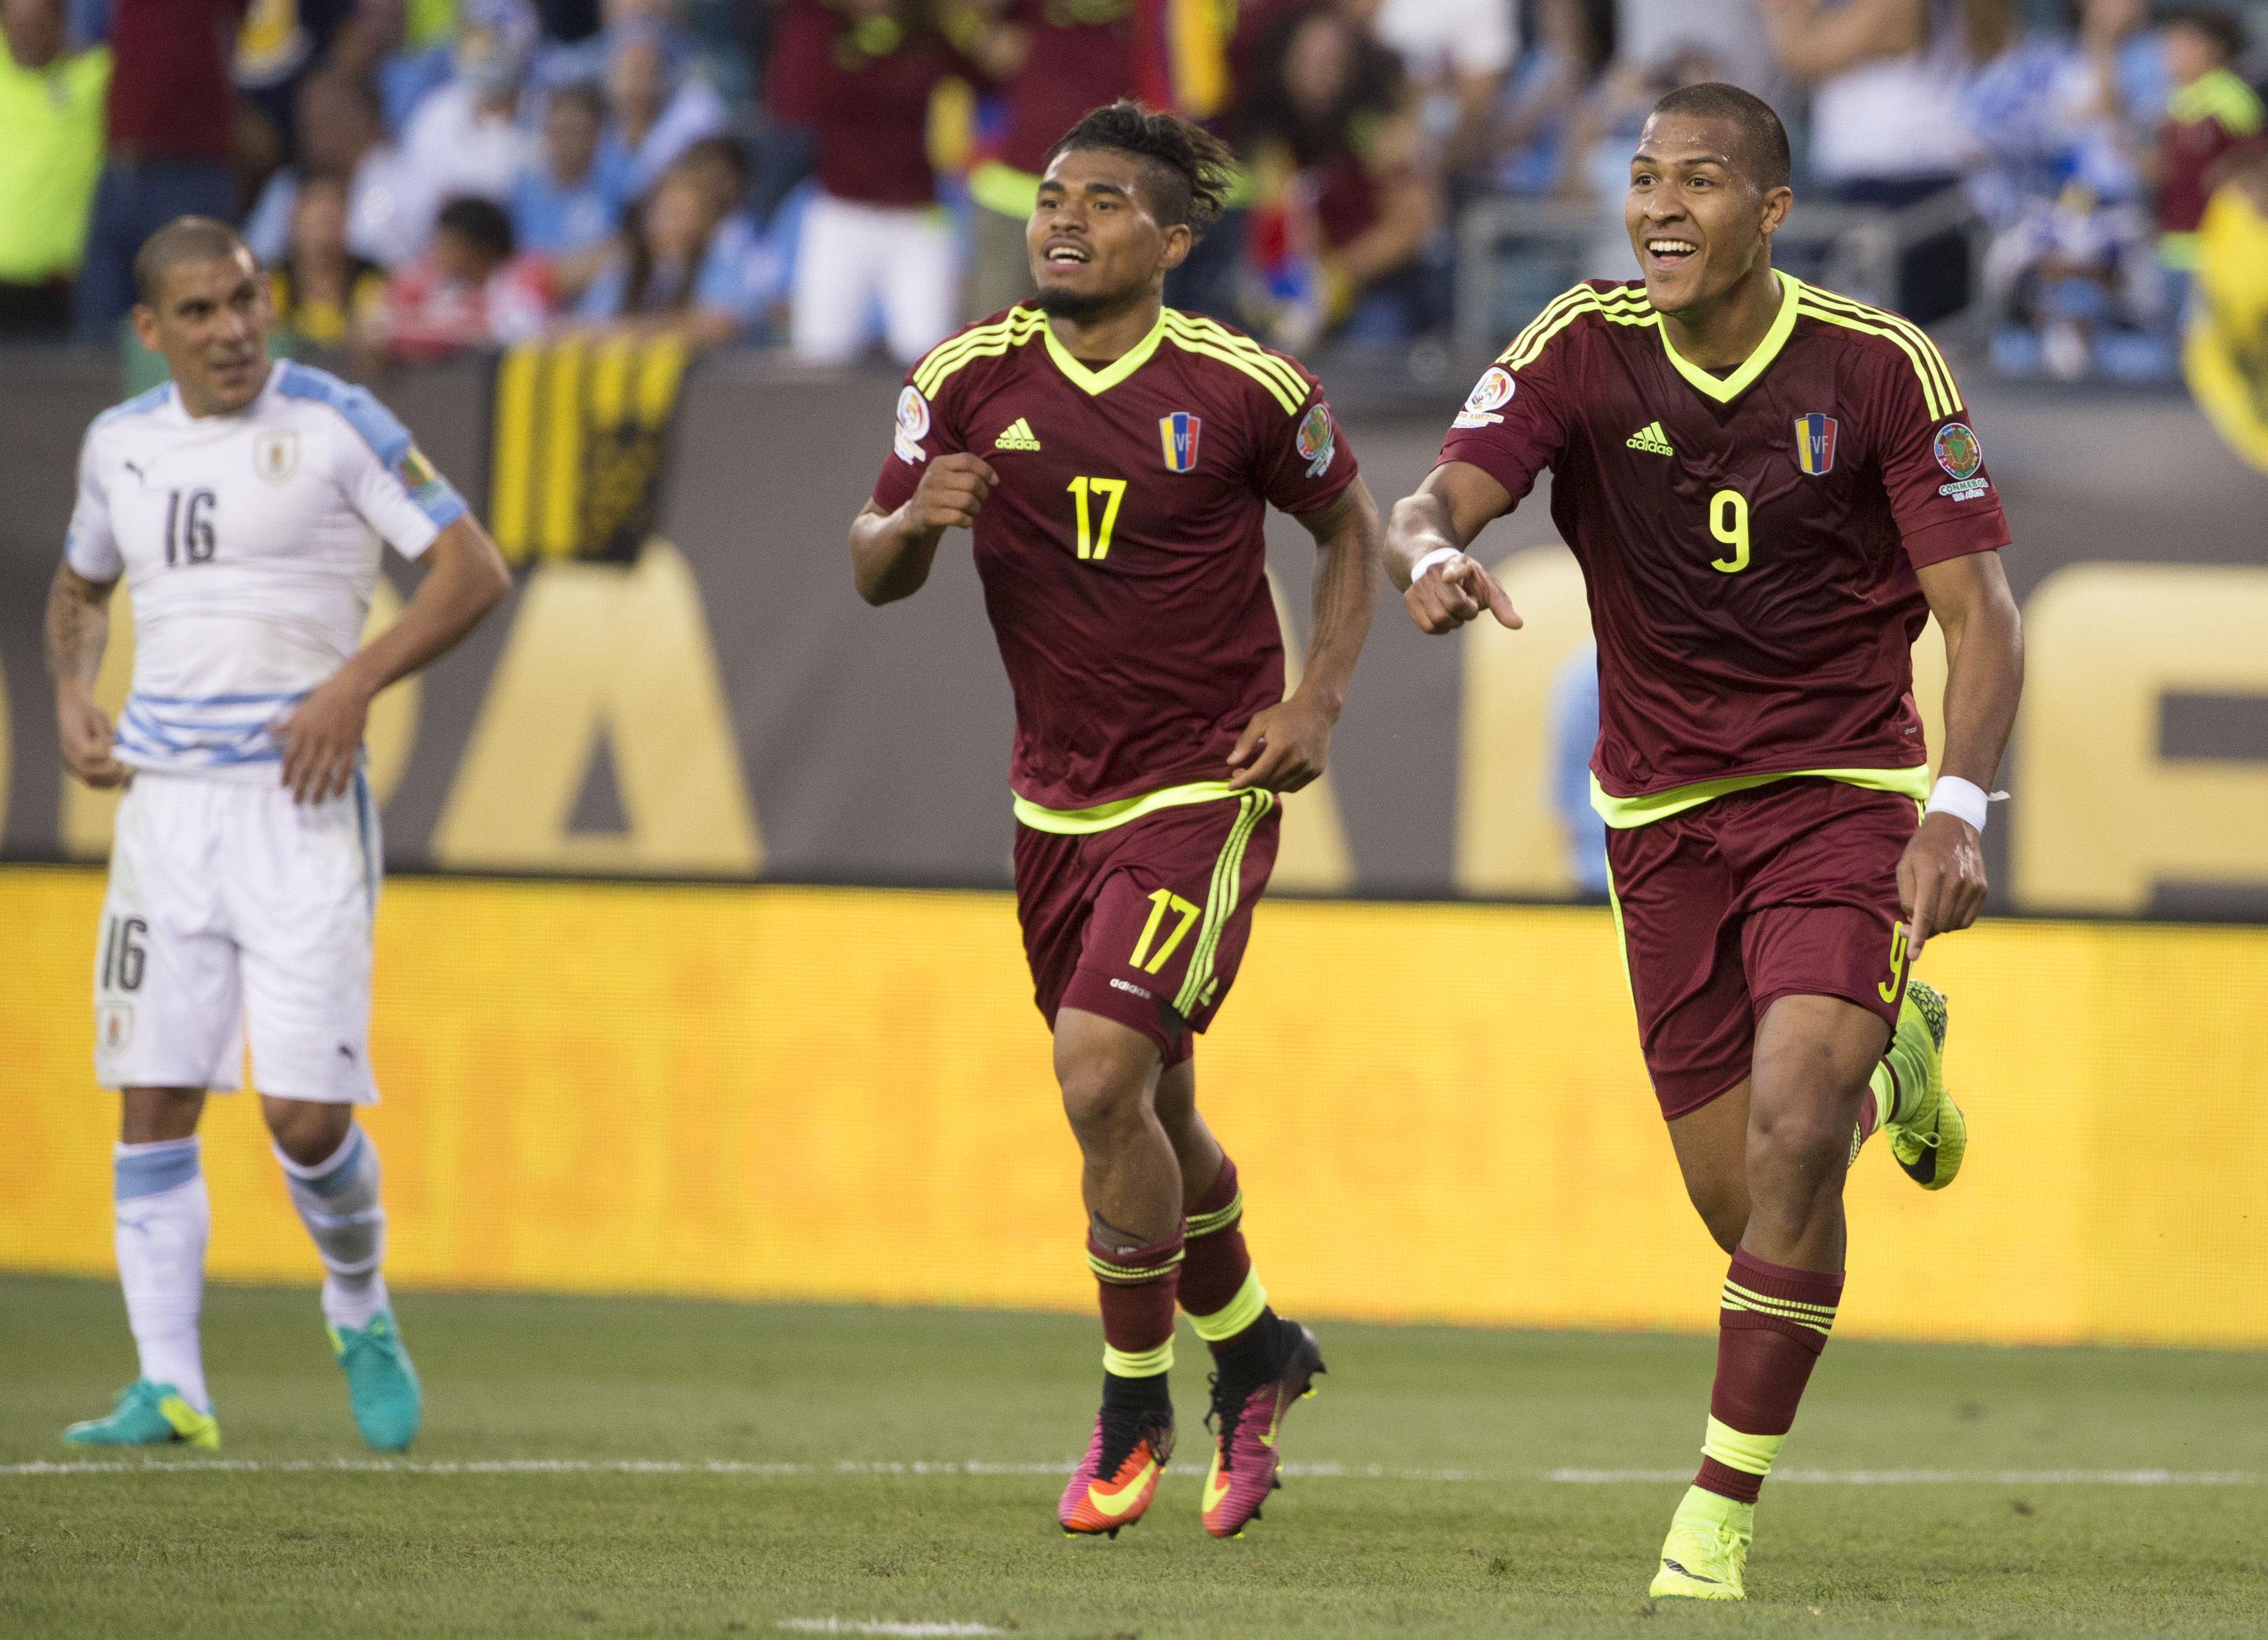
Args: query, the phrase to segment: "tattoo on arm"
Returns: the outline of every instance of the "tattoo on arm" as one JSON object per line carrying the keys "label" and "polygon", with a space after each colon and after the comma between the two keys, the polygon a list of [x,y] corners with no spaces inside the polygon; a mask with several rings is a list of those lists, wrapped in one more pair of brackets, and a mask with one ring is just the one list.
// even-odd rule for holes
{"label": "tattoo on arm", "polygon": [[59,683],[70,680],[91,687],[98,673],[108,632],[107,602],[113,584],[91,584],[65,566],[60,567],[50,591],[46,620],[47,658],[50,677]]}

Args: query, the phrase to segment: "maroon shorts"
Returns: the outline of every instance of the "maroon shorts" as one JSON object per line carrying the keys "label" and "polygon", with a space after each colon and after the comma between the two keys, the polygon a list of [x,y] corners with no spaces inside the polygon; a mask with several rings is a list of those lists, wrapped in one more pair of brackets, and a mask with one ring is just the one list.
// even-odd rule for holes
{"label": "maroon shorts", "polygon": [[1773,1002],[1790,994],[1845,998],[1895,1025],[1909,967],[1895,874],[1918,822],[1913,799],[1822,778],[1794,778],[1733,794],[1646,826],[1608,831],[1608,857],[1644,1055],[1666,1121],[1690,1113],[1749,1077],[1756,1026]]}
{"label": "maroon shorts", "polygon": [[1190,1031],[1204,1031],[1232,984],[1248,940],[1252,908],[1265,887],[1278,850],[1280,808],[1270,793],[1250,790],[1240,797],[1167,807],[1108,830],[1065,835],[1019,825],[1013,855],[1019,911],[1038,1008],[1051,1027],[1064,1005],[1103,1015],[1152,1038],[1169,1066],[1191,1057]]}

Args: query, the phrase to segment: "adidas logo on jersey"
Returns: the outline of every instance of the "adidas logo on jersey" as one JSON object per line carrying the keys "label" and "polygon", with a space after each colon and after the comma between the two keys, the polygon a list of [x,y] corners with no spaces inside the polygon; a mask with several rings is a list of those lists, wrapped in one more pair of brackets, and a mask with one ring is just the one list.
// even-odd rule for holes
{"label": "adidas logo on jersey", "polygon": [[1626,442],[1628,447],[1646,452],[1666,456],[1674,456],[1675,452],[1666,438],[1660,422],[1655,421],[1629,438]]}
{"label": "adidas logo on jersey", "polygon": [[1042,447],[1041,443],[1030,429],[1026,419],[1019,417],[1013,423],[999,434],[996,441],[996,449],[1038,452]]}

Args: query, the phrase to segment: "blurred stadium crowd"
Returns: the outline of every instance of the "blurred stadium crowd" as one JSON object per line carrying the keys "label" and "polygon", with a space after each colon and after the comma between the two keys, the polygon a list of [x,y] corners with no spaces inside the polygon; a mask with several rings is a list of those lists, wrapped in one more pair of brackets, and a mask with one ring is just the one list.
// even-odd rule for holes
{"label": "blurred stadium crowd", "polygon": [[1171,301],[1236,322],[1282,345],[1439,346],[1460,299],[1457,223],[1478,207],[1517,201],[1598,210],[1609,244],[1631,143],[1653,100],[1678,85],[1722,77],[1767,95],[1797,133],[1800,195],[1890,214],[1949,195],[1961,202],[1962,229],[1905,248],[1894,299],[1917,319],[1976,313],[2003,372],[2141,379],[2171,374],[2198,222],[2217,184],[2267,175],[2256,37],[2244,7],[2150,8],[2146,0],[0,0],[0,334],[112,341],[130,303],[133,251],[161,221],[193,210],[239,221],[267,267],[292,343],[376,360],[429,358],[575,327],[675,330],[700,346],[763,345],[825,364],[882,349],[902,362],[1028,290],[1020,232],[1047,147],[1086,107],[1126,95],[1204,119],[1234,143],[1247,166],[1232,213],[1175,278]]}

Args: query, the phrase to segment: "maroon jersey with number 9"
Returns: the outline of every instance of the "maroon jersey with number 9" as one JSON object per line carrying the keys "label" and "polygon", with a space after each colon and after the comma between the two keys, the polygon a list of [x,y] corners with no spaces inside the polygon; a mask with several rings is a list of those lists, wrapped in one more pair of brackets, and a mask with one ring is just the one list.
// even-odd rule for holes
{"label": "maroon jersey with number 9", "polygon": [[1015,701],[1017,728],[1009,782],[1017,795],[1047,810],[1079,811],[1187,782],[1227,778],[1226,755],[1255,714],[1283,699],[1285,678],[1279,629],[1265,575],[1265,507],[1300,515],[1329,506],[1356,476],[1357,464],[1313,377],[1295,362],[1211,320],[1167,309],[1148,337],[1117,362],[1092,370],[1067,352],[1035,305],[1020,305],[947,339],[910,371],[900,398],[894,448],[873,494],[877,507],[894,511],[913,494],[925,463],[947,452],[979,454],[1000,478],[975,524],[974,557]]}
{"label": "maroon jersey with number 9", "polygon": [[1698,783],[1780,773],[1918,769],[1926,757],[1911,692],[1911,650],[1928,615],[1915,569],[2007,545],[2010,535],[1956,385],[1936,347],[1908,320],[1783,276],[1777,324],[1746,364],[1720,376],[1678,357],[1639,283],[1586,282],[1553,302],[1484,377],[1454,423],[1440,458],[1486,470],[1519,499],[1550,468],[1552,515],[1584,570],[1600,655],[1602,730],[1592,763],[1613,822],[1630,823],[1612,800],[1646,798]]}

